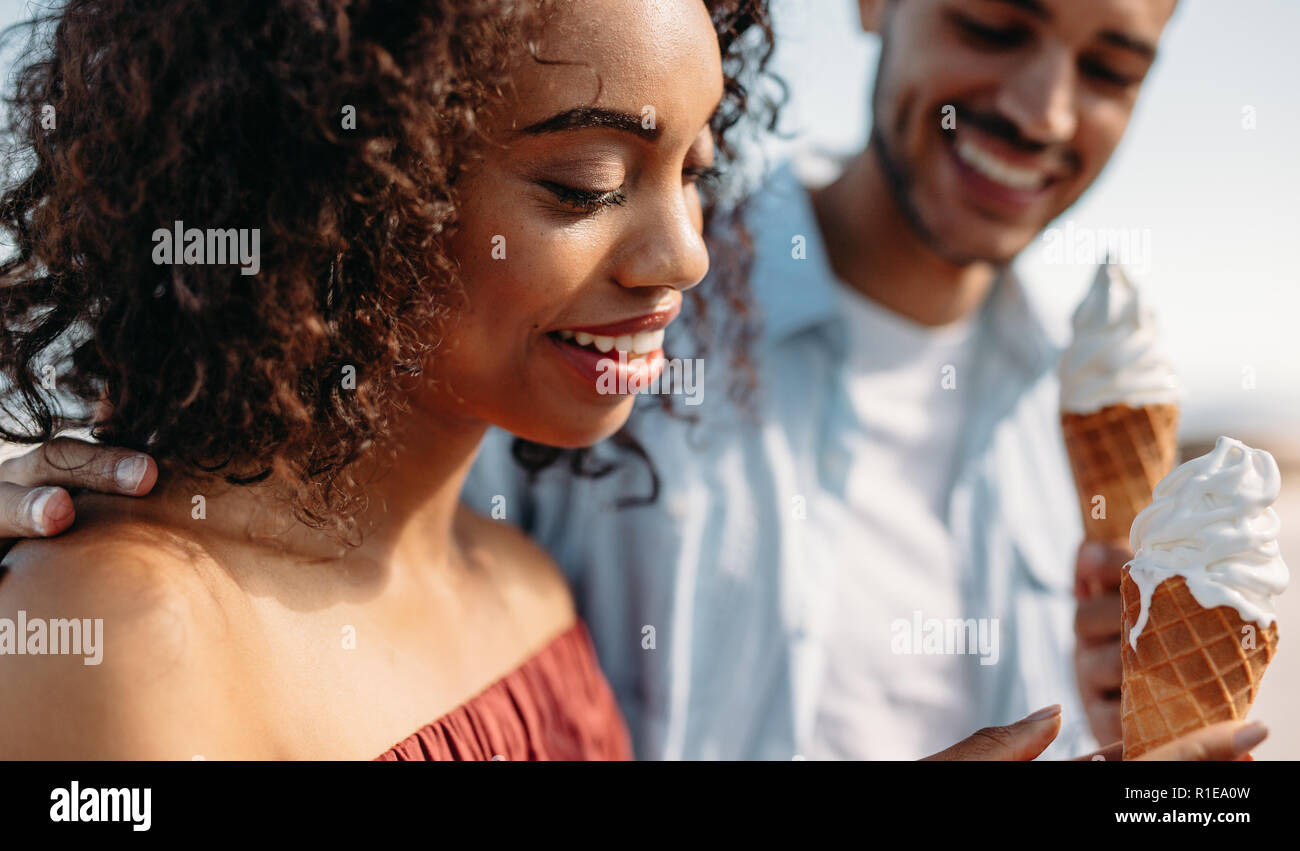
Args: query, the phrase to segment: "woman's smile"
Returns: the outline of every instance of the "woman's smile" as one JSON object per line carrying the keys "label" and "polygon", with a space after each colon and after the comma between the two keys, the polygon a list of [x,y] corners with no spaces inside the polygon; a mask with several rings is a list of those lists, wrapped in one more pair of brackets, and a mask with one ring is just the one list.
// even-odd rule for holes
{"label": "woman's smile", "polygon": [[558,329],[547,334],[556,350],[583,382],[605,395],[601,389],[613,377],[617,387],[642,387],[655,380],[662,369],[664,360],[663,345],[666,327],[676,318],[681,308],[679,296],[671,308],[626,319],[595,325],[577,325]]}

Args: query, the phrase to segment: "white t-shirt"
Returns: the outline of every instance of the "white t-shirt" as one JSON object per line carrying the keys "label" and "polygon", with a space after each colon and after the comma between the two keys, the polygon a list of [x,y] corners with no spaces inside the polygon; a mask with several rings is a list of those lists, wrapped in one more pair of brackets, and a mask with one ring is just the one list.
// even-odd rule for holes
{"label": "white t-shirt", "polygon": [[968,380],[975,345],[974,316],[940,328],[925,327],[885,308],[845,285],[840,286],[849,345],[844,377],[848,422],[833,439],[844,448],[843,496],[821,500],[808,519],[827,524],[826,533],[841,539],[840,552],[858,554],[835,563],[835,608],[827,637],[827,669],[814,732],[812,759],[915,759],[943,749],[970,734],[969,659],[953,654],[894,653],[894,631],[919,621],[964,617],[955,546],[943,519],[966,409]]}

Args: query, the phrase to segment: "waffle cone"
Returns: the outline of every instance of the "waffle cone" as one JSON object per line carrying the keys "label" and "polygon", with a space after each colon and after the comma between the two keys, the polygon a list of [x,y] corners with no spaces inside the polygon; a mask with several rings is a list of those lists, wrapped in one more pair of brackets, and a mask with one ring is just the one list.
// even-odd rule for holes
{"label": "waffle cone", "polygon": [[1175,738],[1216,722],[1244,719],[1257,695],[1262,675],[1275,654],[1278,638],[1276,623],[1265,629],[1242,619],[1230,605],[1205,609],[1196,601],[1182,576],[1175,575],[1159,584],[1153,593],[1147,622],[1138,638],[1136,653],[1127,639],[1140,611],[1139,590],[1124,567],[1122,577],[1122,670],[1121,713],[1124,759],[1132,759]]}
{"label": "waffle cone", "polygon": [[[1177,428],[1179,412],[1176,403],[1132,408],[1125,405],[1111,405],[1089,414],[1062,413],[1062,427],[1073,473],[1087,539],[1118,543],[1127,549],[1130,528],[1137,514],[1150,503],[1155,485],[1174,468],[1177,457]],[[1093,504],[1096,496],[1104,497],[1104,504]]]}

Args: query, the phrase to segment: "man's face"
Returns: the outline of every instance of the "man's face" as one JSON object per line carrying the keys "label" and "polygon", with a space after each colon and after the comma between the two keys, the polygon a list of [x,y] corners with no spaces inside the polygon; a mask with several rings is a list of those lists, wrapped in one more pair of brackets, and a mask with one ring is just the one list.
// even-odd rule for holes
{"label": "man's face", "polygon": [[[1007,262],[1081,195],[1104,167],[1127,127],[1141,85],[1154,59],[1156,45],[1177,0],[885,0],[879,23],[883,49],[873,100],[873,144],[909,218],[932,248],[954,262]],[[865,23],[877,4],[862,0]]]}

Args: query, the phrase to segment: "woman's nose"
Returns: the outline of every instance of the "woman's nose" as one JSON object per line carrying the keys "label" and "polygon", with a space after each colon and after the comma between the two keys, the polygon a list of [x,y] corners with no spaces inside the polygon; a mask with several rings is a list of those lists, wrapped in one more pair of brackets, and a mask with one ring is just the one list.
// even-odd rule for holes
{"label": "woman's nose", "polygon": [[618,282],[625,287],[666,286],[684,291],[697,285],[707,274],[709,267],[708,250],[701,234],[702,216],[694,192],[680,191],[673,199],[662,202],[646,212],[626,248],[618,275]]}

